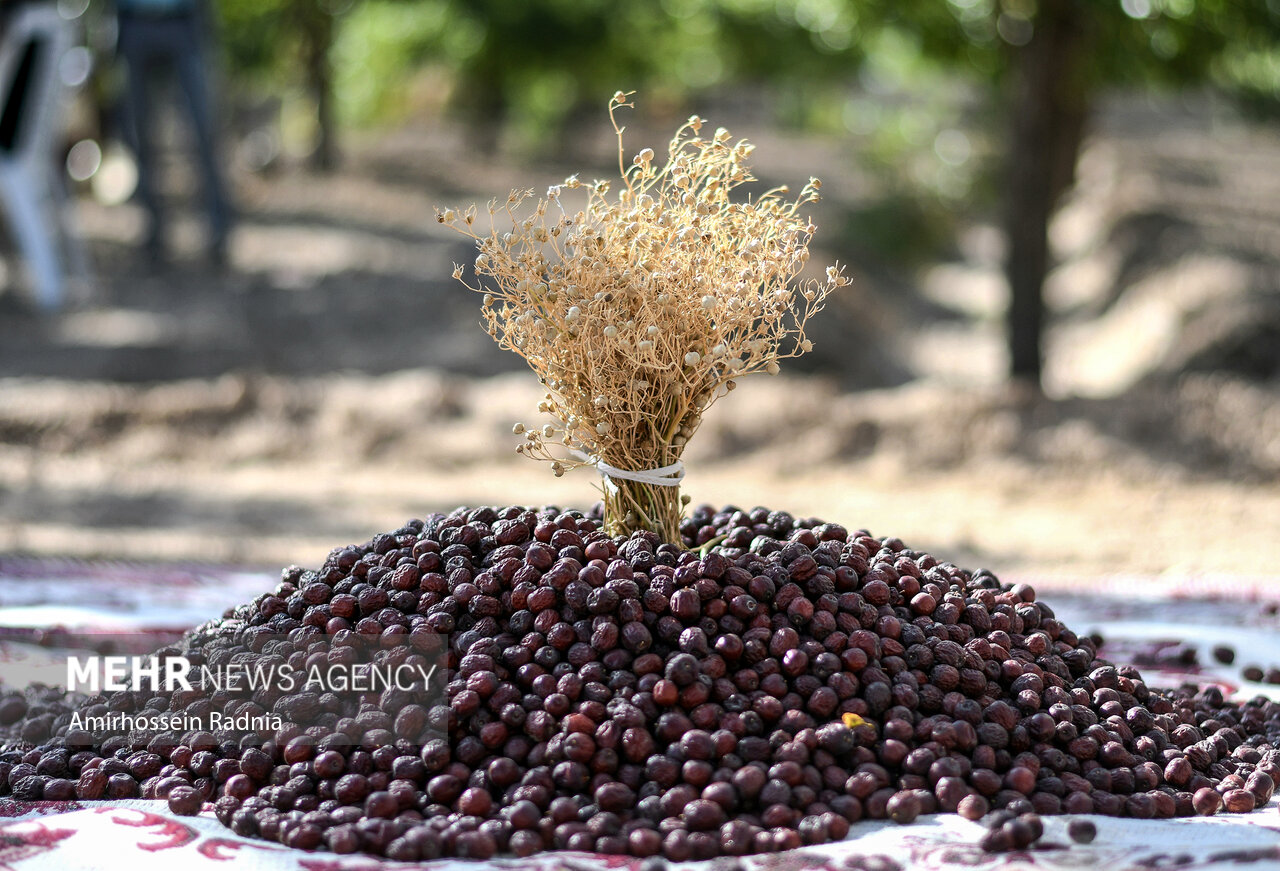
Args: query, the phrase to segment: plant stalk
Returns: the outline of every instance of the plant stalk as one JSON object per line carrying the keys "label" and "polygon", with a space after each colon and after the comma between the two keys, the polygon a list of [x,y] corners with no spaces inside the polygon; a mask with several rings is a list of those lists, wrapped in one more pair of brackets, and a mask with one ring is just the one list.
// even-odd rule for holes
{"label": "plant stalk", "polygon": [[648,484],[624,479],[619,480],[609,479],[604,486],[604,524],[606,533],[613,536],[628,536],[637,530],[650,530],[659,535],[663,542],[679,545],[681,541],[680,526],[683,519],[683,509],[680,487]]}

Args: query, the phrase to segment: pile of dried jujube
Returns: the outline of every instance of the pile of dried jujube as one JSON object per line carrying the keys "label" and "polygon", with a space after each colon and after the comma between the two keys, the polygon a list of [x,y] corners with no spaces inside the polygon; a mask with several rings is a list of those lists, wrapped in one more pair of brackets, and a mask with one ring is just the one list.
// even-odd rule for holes
{"label": "pile of dried jujube", "polygon": [[[1062,625],[1027,585],[1004,586],[987,571],[971,573],[887,539],[775,511],[698,508],[683,525],[684,548],[659,543],[651,532],[609,539],[591,515],[510,508],[459,509],[334,552],[318,570],[287,569],[279,586],[190,637],[251,646],[253,633],[449,634],[448,739],[413,744],[402,706],[393,693],[328,726],[295,727],[249,747],[208,732],[112,740],[85,750],[68,736],[71,708],[50,691],[3,697],[0,716],[10,749],[0,755],[0,790],[21,799],[167,798],[174,812],[195,813],[205,799],[235,832],[300,848],[369,853],[404,860],[579,850],[683,860],[784,850],[841,839],[859,818],[911,822],[920,814],[955,811],[972,820],[988,816],[987,849],[1025,847],[1040,835],[1039,814],[1087,814],[1152,818],[1249,811],[1269,801],[1280,760],[1280,705],[1260,699],[1241,705],[1225,703],[1219,692],[1152,692],[1134,669],[1100,662],[1092,642]],[[196,693],[120,693],[80,701],[80,710],[207,710],[221,700]]]}

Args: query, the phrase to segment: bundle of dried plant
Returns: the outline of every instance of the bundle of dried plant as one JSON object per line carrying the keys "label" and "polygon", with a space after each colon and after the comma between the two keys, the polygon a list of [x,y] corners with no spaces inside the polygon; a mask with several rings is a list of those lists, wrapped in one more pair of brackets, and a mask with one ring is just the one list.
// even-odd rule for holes
{"label": "bundle of dried plant", "polygon": [[[645,147],[627,164],[616,110],[630,105],[627,94],[617,93],[608,108],[618,140],[621,187],[571,177],[536,200],[529,190],[489,203],[490,229],[476,228],[477,209],[438,211],[438,219],[476,240],[478,286],[466,285],[483,296],[483,318],[491,337],[526,360],[547,388],[539,409],[555,421],[539,427],[517,424],[514,431],[526,437],[518,452],[552,462],[556,474],[581,465],[595,465],[603,472],[606,530],[613,535],[647,527],[669,542],[679,542],[681,455],[708,406],[734,387],[734,378],[756,372],[778,373],[779,361],[810,350],[804,327],[832,290],[847,283],[839,267],[828,267],[824,278],[793,287],[792,279],[806,266],[814,227],[798,210],[818,198],[820,182],[812,177],[794,200],[783,187],[735,202],[730,195],[738,186],[755,181],[746,162],[754,147],[719,128],[709,138],[700,134],[704,121],[694,115],[671,139],[665,163],[656,165],[654,151]],[[576,195],[586,201],[578,208],[566,203]],[[466,283],[459,265],[454,276]]]}

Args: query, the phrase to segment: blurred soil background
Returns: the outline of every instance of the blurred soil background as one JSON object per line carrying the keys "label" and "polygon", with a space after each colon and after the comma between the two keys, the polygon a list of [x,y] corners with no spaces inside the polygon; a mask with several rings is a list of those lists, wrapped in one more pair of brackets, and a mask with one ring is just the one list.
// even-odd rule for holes
{"label": "blurred soil background", "polygon": [[[1074,183],[1051,225],[1043,392],[1007,379],[1002,233],[981,196],[940,230],[932,214],[902,201],[884,165],[858,152],[858,135],[779,122],[774,104],[734,88],[688,106],[757,145],[754,164],[763,182],[801,184],[810,173],[824,179],[813,263],[846,262],[854,281],[818,319],[814,353],[772,377],[750,377],[712,409],[686,455],[685,492],[698,502],[779,508],[893,536],[961,565],[1060,580],[1105,574],[1274,577],[1280,590],[1280,140],[1275,124],[1246,118],[1213,94],[1113,91],[1098,103],[1084,139]],[[276,152],[258,160],[259,134],[235,130],[226,141],[240,216],[223,269],[203,257],[197,182],[183,162],[181,129],[170,138],[164,173],[176,213],[172,261],[154,269],[141,256],[142,213],[134,203],[106,204],[82,189],[74,213],[94,263],[95,281],[60,315],[38,315],[26,301],[21,271],[9,247],[0,302],[0,554],[272,566],[318,564],[331,548],[460,504],[550,504],[589,507],[598,481],[585,469],[555,479],[547,467],[515,456],[512,422],[535,422],[540,390],[520,359],[497,348],[478,325],[479,302],[450,276],[474,252],[434,219],[433,207],[481,202],[514,188],[542,189],[572,173],[609,178],[617,169],[602,96],[583,117],[567,120],[557,147],[475,147],[474,128],[441,113],[343,133],[341,161],[325,172]],[[661,147],[682,117],[660,109],[628,119],[628,148]],[[982,137],[951,130],[952,137],[925,137],[947,169],[982,158]]]}

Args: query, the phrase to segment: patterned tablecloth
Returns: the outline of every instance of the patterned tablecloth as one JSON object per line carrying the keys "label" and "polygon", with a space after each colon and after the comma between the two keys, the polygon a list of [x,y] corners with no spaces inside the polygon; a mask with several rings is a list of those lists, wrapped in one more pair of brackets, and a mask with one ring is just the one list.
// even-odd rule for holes
{"label": "patterned tablecloth", "polygon": [[[1046,834],[1035,850],[990,856],[976,847],[982,828],[955,815],[927,816],[910,826],[865,822],[854,825],[843,843],[764,856],[689,864],[691,871],[856,871],[860,869],[1228,869],[1280,869],[1280,810],[1274,801],[1250,815],[1167,821],[1094,818],[1099,834],[1090,845],[1073,844],[1065,834],[1065,818],[1046,818]],[[1153,685],[1176,685],[1184,681],[1213,682],[1242,699],[1262,693],[1280,698],[1280,687],[1244,681],[1243,666],[1280,667],[1280,621],[1273,603],[1280,599],[1280,582],[1254,578],[1110,579],[1063,584],[1060,580],[1021,578],[1034,584],[1061,619],[1076,631],[1100,633],[1108,659],[1137,663]],[[60,684],[65,665],[56,650],[85,634],[153,632],[159,642],[271,587],[273,574],[211,567],[76,563],[0,558],[0,662],[23,662],[22,674],[47,674],[46,682]],[[31,803],[0,800],[0,870],[249,868],[285,871],[361,871],[400,866],[368,857],[302,852],[237,836],[218,823],[208,808],[198,818],[175,817],[158,801]],[[529,859],[491,860],[486,867],[527,871],[601,871],[618,868],[638,869],[640,860],[555,851]],[[445,860],[420,864],[436,871],[476,871],[476,862]],[[1217,663],[1211,651],[1227,644],[1237,653],[1232,664]]]}

